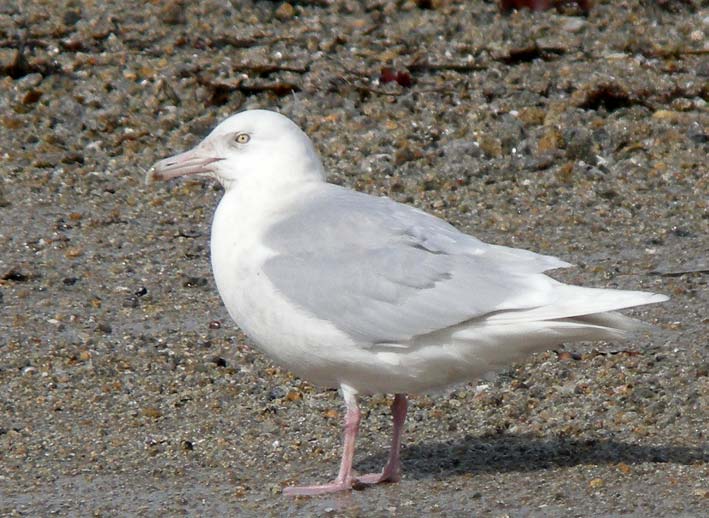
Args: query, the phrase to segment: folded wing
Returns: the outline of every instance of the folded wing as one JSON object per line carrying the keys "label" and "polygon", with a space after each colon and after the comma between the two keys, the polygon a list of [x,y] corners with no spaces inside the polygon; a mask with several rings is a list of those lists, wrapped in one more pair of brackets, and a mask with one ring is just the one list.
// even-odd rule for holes
{"label": "folded wing", "polygon": [[[421,211],[385,198],[378,198],[327,184],[312,196],[295,204],[267,233],[265,242],[276,254],[263,265],[264,272],[279,291],[293,303],[318,318],[329,321],[364,346],[381,343],[405,345],[417,337],[481,318],[520,320],[528,312],[534,320],[555,319],[602,312],[644,303],[633,298],[614,300],[612,296],[595,297],[591,292],[609,292],[564,285],[543,274],[548,269],[570,266],[559,259],[523,250],[487,244],[461,232],[442,220]],[[584,291],[577,306],[569,289]]]}

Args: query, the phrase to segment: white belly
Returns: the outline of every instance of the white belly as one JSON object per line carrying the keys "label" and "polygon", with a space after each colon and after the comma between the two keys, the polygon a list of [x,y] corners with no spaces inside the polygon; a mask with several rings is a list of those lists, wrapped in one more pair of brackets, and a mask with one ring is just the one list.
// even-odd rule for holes
{"label": "white belly", "polygon": [[274,253],[261,243],[261,237],[266,229],[264,222],[269,214],[262,204],[258,207],[250,207],[252,202],[241,199],[237,192],[232,191],[225,194],[216,211],[212,227],[211,246],[211,257],[214,276],[221,297],[230,315],[239,326],[261,349],[278,363],[308,380],[320,385],[337,386],[342,382],[337,374],[338,368],[333,362],[333,349],[338,351],[338,356],[347,361],[348,350],[357,356],[359,349],[347,335],[338,330],[328,322],[317,319],[296,307],[276,291],[272,283],[262,271],[262,265]]}

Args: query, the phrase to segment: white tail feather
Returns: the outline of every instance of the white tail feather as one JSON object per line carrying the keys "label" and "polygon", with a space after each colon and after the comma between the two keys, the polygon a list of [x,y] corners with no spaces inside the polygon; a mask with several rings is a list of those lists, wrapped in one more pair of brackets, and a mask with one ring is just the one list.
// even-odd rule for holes
{"label": "white tail feather", "polygon": [[600,314],[625,308],[666,301],[668,296],[646,292],[606,289],[588,288],[561,284],[555,287],[556,295],[554,303],[526,310],[502,311],[485,317],[486,322],[505,323],[555,320]]}

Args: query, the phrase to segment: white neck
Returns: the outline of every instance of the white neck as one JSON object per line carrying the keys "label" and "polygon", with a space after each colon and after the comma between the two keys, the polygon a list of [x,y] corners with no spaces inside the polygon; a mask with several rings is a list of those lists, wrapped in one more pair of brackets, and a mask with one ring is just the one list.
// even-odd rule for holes
{"label": "white neck", "polygon": [[212,228],[212,236],[219,232],[223,235],[230,235],[243,246],[257,241],[272,223],[279,220],[279,214],[285,214],[291,203],[308,196],[310,192],[322,186],[325,182],[316,180],[308,181],[290,181],[268,182],[251,178],[234,184],[227,189],[216,210]]}

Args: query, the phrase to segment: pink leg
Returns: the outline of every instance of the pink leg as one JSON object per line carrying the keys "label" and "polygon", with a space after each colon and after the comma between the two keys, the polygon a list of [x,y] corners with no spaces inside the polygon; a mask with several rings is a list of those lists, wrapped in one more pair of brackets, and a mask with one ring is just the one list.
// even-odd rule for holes
{"label": "pink leg", "polygon": [[392,442],[388,461],[381,473],[374,473],[361,476],[357,478],[357,483],[368,484],[375,484],[385,482],[397,482],[401,479],[400,470],[400,456],[401,436],[403,431],[403,427],[407,411],[407,400],[405,394],[396,394],[391,408],[393,420]]}
{"label": "pink leg", "polygon": [[284,488],[283,493],[290,496],[306,496],[337,492],[351,489],[353,480],[352,473],[352,467],[355,445],[355,441],[361,419],[361,413],[356,400],[354,392],[348,387],[343,386],[342,390],[346,406],[346,412],[344,424],[344,440],[343,451],[339,473],[337,477],[333,482],[322,485],[291,487]]}

